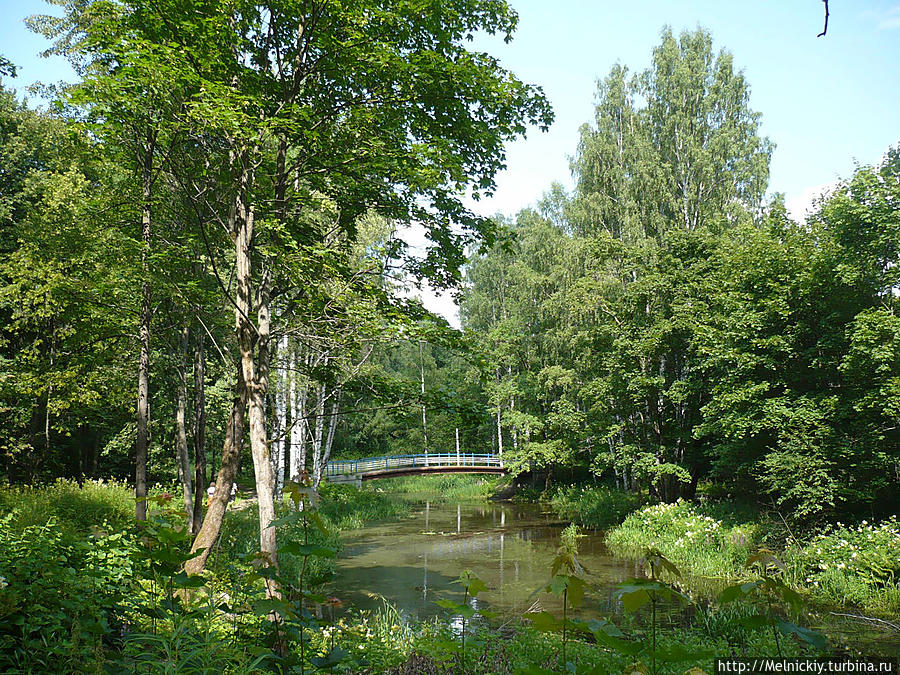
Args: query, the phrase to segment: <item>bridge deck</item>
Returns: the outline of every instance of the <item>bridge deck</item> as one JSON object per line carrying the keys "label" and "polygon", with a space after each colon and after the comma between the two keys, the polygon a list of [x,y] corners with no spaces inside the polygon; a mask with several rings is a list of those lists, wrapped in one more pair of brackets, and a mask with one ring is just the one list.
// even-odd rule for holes
{"label": "bridge deck", "polygon": [[355,460],[332,461],[327,464],[325,474],[326,480],[332,478],[356,477],[362,480],[369,480],[398,475],[424,473],[506,473],[502,460],[499,456],[488,454],[454,453],[430,453],[426,454],[374,457]]}

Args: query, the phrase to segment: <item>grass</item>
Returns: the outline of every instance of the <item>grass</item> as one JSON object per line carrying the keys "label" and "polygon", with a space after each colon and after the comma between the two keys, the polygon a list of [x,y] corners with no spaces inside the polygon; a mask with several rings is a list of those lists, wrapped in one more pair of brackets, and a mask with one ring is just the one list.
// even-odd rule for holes
{"label": "grass", "polygon": [[604,486],[561,486],[550,498],[550,503],[560,515],[571,520],[584,527],[596,529],[601,529],[622,523],[628,515],[641,505],[643,501],[642,496]]}
{"label": "grass", "polygon": [[422,501],[445,502],[487,499],[494,494],[505,481],[505,477],[477,474],[443,474],[400,477],[375,481],[364,486],[364,490],[384,495],[390,494],[409,501]]}
{"label": "grass", "polygon": [[757,549],[762,529],[759,524],[740,511],[730,509],[725,505],[701,506],[680,500],[674,503],[664,503],[646,506],[631,514],[619,525],[608,533],[606,543],[613,553],[626,557],[640,556],[645,549],[655,549],[691,575],[730,578],[736,578],[744,574],[744,566],[748,556]]}
{"label": "grass", "polygon": [[135,505],[133,489],[126,482],[95,480],[85,481],[82,488],[73,480],[60,479],[52,483],[36,486],[22,486],[0,485],[0,514],[13,514],[12,525],[21,528],[44,525],[53,518],[63,528],[72,532],[87,533],[93,527],[101,526],[105,523],[114,529],[124,529],[131,526],[134,520]]}
{"label": "grass", "polygon": [[786,561],[797,582],[808,587],[813,593],[824,601],[836,605],[850,603],[894,617],[900,614],[900,527],[897,516],[893,516],[878,523],[871,523],[865,520],[854,526],[839,523],[816,535],[806,545],[790,548],[786,552]]}
{"label": "grass", "polygon": [[[134,582],[148,573],[135,553],[140,544],[127,527],[132,521],[133,498],[127,485],[119,483],[86,483],[84,488],[62,481],[39,488],[0,487],[0,636],[0,669],[58,672],[91,669],[98,672],[120,663],[132,669],[157,664],[164,657],[187,673],[192,669],[253,672],[261,668],[255,657],[266,640],[267,621],[248,618],[231,633],[218,604],[209,610],[217,630],[212,633],[193,617],[166,628],[144,628],[140,614],[128,609],[147,588]],[[409,623],[396,608],[386,604],[378,611],[345,616],[334,623],[326,612],[317,628],[307,627],[309,643],[322,656],[335,644],[352,654],[343,665],[361,673],[462,673],[453,646],[458,643],[452,622]],[[735,570],[760,535],[752,513],[723,507],[682,503],[642,508],[609,533],[613,543],[633,552],[643,546],[656,546],[688,571],[709,570],[720,577],[722,570]],[[877,591],[896,584],[900,524],[892,518],[882,523],[834,527],[796,550],[789,562],[834,595],[861,583]],[[560,635],[542,633],[515,621],[499,627],[481,623],[473,640],[466,673],[509,673],[537,668],[560,668]],[[410,504],[377,482],[360,491],[350,486],[325,486],[322,491],[321,512],[333,533],[324,543],[335,544],[340,529],[406,514]],[[227,576],[243,565],[243,581],[256,589],[239,599],[232,593],[220,597],[232,605],[252,607],[259,602],[260,589],[240,556],[257,550],[257,512],[251,508],[230,511],[208,575],[209,588],[226,586]],[[721,655],[731,652],[728,628],[742,617],[729,610],[698,610],[682,624],[666,627],[666,638],[697,651],[703,646]],[[557,501],[590,522],[605,522],[622,514],[624,499],[597,489],[569,489],[558,493]],[[398,485],[413,489],[406,495],[486,495],[488,487],[474,476],[404,478]],[[581,668],[596,667],[603,672],[623,672],[628,659],[573,635],[567,647],[567,658]],[[748,654],[774,654],[771,638],[764,632],[740,637]],[[634,616],[620,626],[636,641],[644,639],[646,617]],[[695,665],[708,670],[711,665],[699,657],[659,671],[674,675]],[[279,529],[280,541],[303,536],[294,524]],[[320,581],[328,577],[328,566],[306,570]],[[122,524],[101,534],[95,526]],[[840,565],[847,557],[859,563]]]}
{"label": "grass", "polygon": [[335,485],[323,484],[320,488],[320,511],[337,530],[360,529],[365,523],[405,516],[410,512],[409,504],[395,498],[393,494],[366,485],[362,490],[350,485]]}
{"label": "grass", "polygon": [[775,533],[777,528],[749,507],[726,503],[700,505],[679,501],[675,503],[647,506],[629,515],[621,524],[609,531],[606,542],[612,553],[626,557],[640,557],[648,548],[656,549],[690,575],[733,579],[747,575],[746,559],[763,547],[778,549],[778,556],[784,563],[787,582],[806,592],[815,602],[829,606],[853,606],[890,617],[897,617],[900,613],[900,525],[895,515],[877,524],[863,521],[856,525],[834,524],[805,542],[792,542],[783,548],[775,545],[783,540]]}

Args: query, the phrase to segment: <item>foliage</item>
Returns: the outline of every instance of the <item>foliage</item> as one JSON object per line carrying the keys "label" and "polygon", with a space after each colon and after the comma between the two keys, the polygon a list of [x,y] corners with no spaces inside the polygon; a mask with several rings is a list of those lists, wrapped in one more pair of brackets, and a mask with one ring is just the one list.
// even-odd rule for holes
{"label": "foliage", "polygon": [[66,672],[92,664],[100,664],[104,659],[104,641],[122,629],[133,587],[134,566],[130,557],[136,548],[134,538],[121,532],[109,533],[96,526],[94,535],[74,536],[70,528],[62,528],[53,516],[43,524],[19,525],[18,513],[14,510],[0,517],[0,635],[0,669],[12,672]]}
{"label": "foliage", "polygon": [[855,526],[838,523],[817,534],[801,548],[789,551],[787,561],[798,580],[811,589],[814,594],[829,602],[838,603],[848,602],[894,614],[900,609],[900,593],[896,584],[900,578],[900,526],[895,515],[878,523],[870,523],[865,519]]}
{"label": "foliage", "polygon": [[642,496],[605,486],[584,486],[572,485],[558,487],[549,499],[550,503],[561,516],[574,520],[584,527],[602,529],[621,524],[627,516],[641,506]]}
{"label": "foliage", "polygon": [[474,601],[480,592],[487,589],[487,585],[476,575],[469,570],[464,570],[455,582],[460,584],[463,589],[463,596],[461,604],[445,598],[440,599],[435,602],[453,616],[459,616],[461,621],[459,654],[461,669],[466,670],[466,631],[467,625],[477,614],[489,619],[493,615],[487,610],[478,608]]}
{"label": "foliage", "polygon": [[370,485],[368,489],[380,493],[399,495],[404,499],[420,501],[445,502],[486,499],[496,492],[504,479],[493,476],[470,474],[447,474],[448,475],[402,477],[382,480]]}
{"label": "foliage", "polygon": [[319,490],[322,500],[320,512],[336,530],[358,529],[368,522],[383,520],[405,515],[409,512],[409,507],[403,501],[396,499],[391,490],[386,491],[370,485],[358,490],[354,486],[323,484]]}
{"label": "foliage", "polygon": [[86,480],[80,486],[73,480],[59,479],[47,485],[29,486],[0,485],[0,512],[10,514],[13,526],[20,528],[36,525],[43,525],[52,519],[61,527],[73,534],[84,536],[98,526],[118,531],[125,529],[132,524],[134,498],[133,491],[125,482],[114,480]]}
{"label": "foliage", "polygon": [[737,520],[734,515],[694,505],[680,500],[673,503],[663,503],[647,506],[628,516],[622,524],[609,531],[606,542],[613,551],[634,556],[647,548],[657,550],[676,564],[690,570],[692,574],[719,577],[735,577],[742,573],[745,561],[759,540],[760,528],[756,523]]}

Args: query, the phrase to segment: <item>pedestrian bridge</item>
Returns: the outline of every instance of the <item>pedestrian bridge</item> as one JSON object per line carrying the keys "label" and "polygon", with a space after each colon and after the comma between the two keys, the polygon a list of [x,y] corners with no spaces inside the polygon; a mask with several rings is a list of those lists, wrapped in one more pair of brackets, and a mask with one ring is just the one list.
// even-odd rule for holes
{"label": "pedestrian bridge", "polygon": [[375,457],[352,460],[330,461],[326,466],[323,479],[333,483],[361,483],[362,481],[406,475],[441,473],[489,473],[502,474],[506,472],[501,456],[490,454],[446,453],[425,453],[423,454]]}

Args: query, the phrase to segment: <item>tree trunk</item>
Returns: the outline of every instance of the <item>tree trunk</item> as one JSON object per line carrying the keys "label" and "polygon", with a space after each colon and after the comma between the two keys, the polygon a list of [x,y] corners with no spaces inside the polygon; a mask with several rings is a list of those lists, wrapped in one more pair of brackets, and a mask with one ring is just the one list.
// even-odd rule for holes
{"label": "tree trunk", "polygon": [[318,471],[315,477],[313,488],[318,489],[330,457],[338,419],[339,407],[341,391],[339,390],[335,392],[335,399],[332,404],[330,416],[328,432],[325,441],[324,447],[322,451],[321,459],[318,464]]}
{"label": "tree trunk", "polygon": [[322,445],[324,428],[325,406],[325,384],[320,384],[316,410],[315,435],[313,439],[313,480],[315,481],[321,474],[321,467]]}
{"label": "tree trunk", "polygon": [[498,407],[496,418],[497,435],[498,449],[498,457],[502,458],[503,454],[503,444],[502,433],[501,418],[501,414],[499,406]]}
{"label": "tree trunk", "polygon": [[138,389],[136,419],[137,427],[135,453],[135,482],[136,514],[137,520],[146,520],[147,510],[147,464],[149,437],[149,391],[151,292],[149,277],[149,265],[148,256],[151,244],[152,161],[154,150],[154,139],[150,133],[144,152],[142,167],[142,198],[141,231],[142,244],[141,261],[143,278],[141,288],[141,304],[139,334],[140,350],[138,376]]}
{"label": "tree trunk", "polygon": [[206,515],[191,547],[191,553],[200,553],[185,563],[185,572],[190,575],[197,574],[203,570],[213,547],[220,533],[227,506],[230,500],[232,485],[240,467],[241,451],[245,412],[247,403],[247,392],[241,369],[239,367],[236,388],[223,447],[221,467],[217,475],[215,491],[211,498]]}
{"label": "tree trunk", "polygon": [[[235,277],[237,289],[236,315],[236,328],[241,356],[241,366],[246,387],[251,449],[254,467],[258,503],[260,550],[270,567],[278,567],[276,529],[270,525],[275,519],[274,496],[274,478],[267,438],[265,402],[268,382],[270,323],[269,296],[269,281],[265,271],[259,284],[256,301],[257,319],[255,327],[251,318],[252,291],[251,246],[253,239],[255,214],[250,201],[250,174],[245,168],[242,173],[235,211],[233,235],[235,247]],[[275,581],[266,579],[267,598],[279,595]]]}
{"label": "tree trunk", "polygon": [[187,376],[185,370],[185,356],[189,348],[189,330],[186,324],[182,330],[181,353],[178,365],[178,378],[175,429],[175,441],[176,445],[178,476],[182,487],[184,510],[189,525],[192,521],[193,509],[193,501],[192,480],[185,421],[187,401]]}
{"label": "tree trunk", "polygon": [[422,400],[422,417],[423,439],[424,452],[426,456],[426,462],[427,464],[428,445],[428,441],[426,419],[425,388],[424,369],[424,358],[423,354],[422,343],[419,341],[420,373],[420,380]]}
{"label": "tree trunk", "polygon": [[200,531],[202,516],[203,498],[207,481],[205,435],[206,416],[205,395],[205,356],[204,347],[205,337],[204,332],[198,332],[195,348],[194,371],[194,413],[193,436],[195,470],[194,483],[194,494],[192,524],[192,531],[195,535]]}
{"label": "tree trunk", "polygon": [[285,480],[290,478],[286,464],[286,456],[288,448],[289,430],[293,423],[291,403],[293,392],[293,377],[290,369],[289,344],[287,336],[283,336],[279,342],[277,362],[281,364],[280,370],[281,374],[278,380],[278,387],[275,393],[276,420],[274,425],[278,432],[278,438],[273,443],[275,454],[276,488],[276,498],[280,500],[283,490]]}

